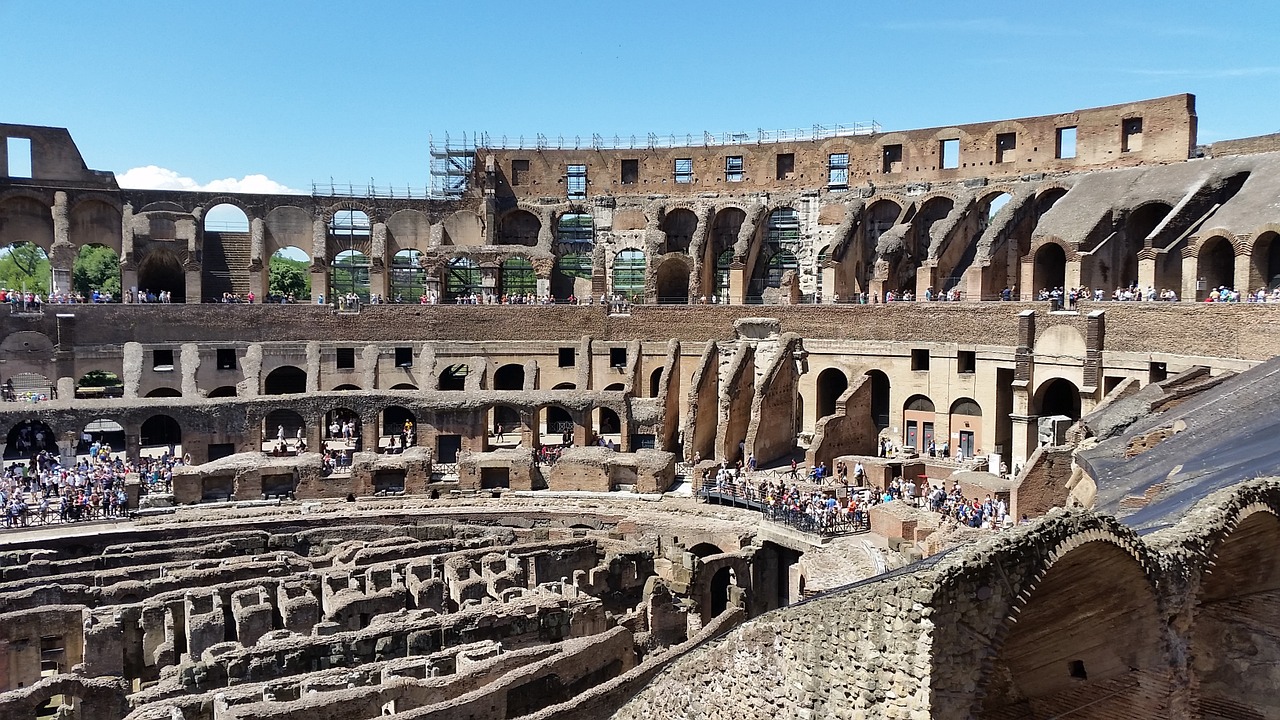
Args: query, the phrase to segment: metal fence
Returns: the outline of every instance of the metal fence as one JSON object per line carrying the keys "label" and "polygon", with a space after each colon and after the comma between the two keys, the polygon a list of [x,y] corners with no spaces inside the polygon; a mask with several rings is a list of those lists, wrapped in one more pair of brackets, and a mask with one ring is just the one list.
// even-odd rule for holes
{"label": "metal fence", "polygon": [[792,527],[802,532],[829,537],[870,531],[869,516],[865,511],[849,514],[839,509],[832,513],[821,511],[815,515],[775,505],[769,505],[760,498],[755,488],[749,482],[719,486],[714,483],[704,483],[697,492],[697,497],[703,501],[760,511],[763,519]]}

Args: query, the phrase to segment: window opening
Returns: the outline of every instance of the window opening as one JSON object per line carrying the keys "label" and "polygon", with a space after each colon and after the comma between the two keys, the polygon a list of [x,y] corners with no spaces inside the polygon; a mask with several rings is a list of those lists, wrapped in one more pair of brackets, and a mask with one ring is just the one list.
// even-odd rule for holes
{"label": "window opening", "polygon": [[744,175],[744,165],[742,156],[727,156],[725,159],[725,180],[728,182],[742,182]]}
{"label": "window opening", "polygon": [[235,370],[237,362],[235,349],[218,349],[216,352],[216,366],[218,370]]}
{"label": "window opening", "polygon": [[1142,118],[1130,118],[1122,121],[1122,152],[1135,152],[1142,150],[1143,122]]}
{"label": "window opening", "polygon": [[639,163],[638,159],[623,159],[621,162],[621,184],[636,184],[638,181],[639,167]]}
{"label": "window opening", "polygon": [[511,162],[511,185],[516,186],[521,185],[524,179],[524,175],[529,172],[530,164],[528,159],[513,159]]}
{"label": "window opening", "polygon": [[610,348],[610,367],[621,368],[626,367],[627,361],[627,349],[624,347],[620,348],[614,347],[616,348]]}
{"label": "window opening", "polygon": [[781,153],[776,155],[776,180],[791,180],[794,173],[795,165],[795,158],[794,153]]}
{"label": "window opening", "polygon": [[397,347],[395,350],[395,366],[399,368],[407,368],[413,366],[413,351],[412,347]]}
{"label": "window opening", "polygon": [[570,347],[562,347],[558,349],[558,367],[574,367],[576,364],[576,348]]}
{"label": "window opening", "polygon": [[567,165],[566,181],[567,187],[567,194],[568,198],[582,199],[586,197],[587,193],[587,167],[585,164]]}
{"label": "window opening", "polygon": [[1077,127],[1066,127],[1064,128],[1058,128],[1056,134],[1056,158],[1061,159],[1072,159],[1076,157],[1077,151]]}
{"label": "window opening", "polygon": [[679,158],[674,160],[674,182],[681,184],[693,183],[693,162],[691,158]]}
{"label": "window opening", "polygon": [[1016,162],[1016,154],[1016,133],[999,133],[996,137],[996,163]]}
{"label": "window opening", "polygon": [[903,148],[901,144],[885,145],[883,151],[883,157],[882,172],[885,174],[900,172],[902,170],[903,154]]}
{"label": "window opening", "polygon": [[158,371],[172,371],[174,367],[174,354],[172,349],[158,349],[153,351],[153,370]]}
{"label": "window opening", "polygon": [[838,188],[848,187],[849,153],[836,153],[829,155],[829,187]]}
{"label": "window opening", "polygon": [[959,160],[960,148],[958,139],[948,139],[940,141],[941,169],[954,169],[959,167]]}
{"label": "window opening", "polygon": [[976,351],[962,351],[958,351],[957,366],[957,372],[960,374],[972,374],[976,372]]}
{"label": "window opening", "polygon": [[338,348],[336,351],[336,367],[340,370],[349,370],[355,368],[355,352],[354,348]]}
{"label": "window opening", "polygon": [[928,349],[913,349],[911,352],[912,371],[929,370],[930,360],[930,354]]}
{"label": "window opening", "polygon": [[7,175],[12,178],[33,178],[33,165],[31,145],[31,140],[27,138],[8,137],[6,145],[6,149],[8,162]]}

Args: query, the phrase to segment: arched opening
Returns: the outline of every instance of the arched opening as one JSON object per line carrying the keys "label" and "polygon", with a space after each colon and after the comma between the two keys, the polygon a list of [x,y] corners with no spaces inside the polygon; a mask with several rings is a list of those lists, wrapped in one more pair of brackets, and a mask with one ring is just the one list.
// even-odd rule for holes
{"label": "arched opening", "polygon": [[211,398],[220,398],[235,397],[238,395],[237,388],[234,386],[221,386],[209,391],[206,397]]}
{"label": "arched opening", "polygon": [[823,290],[823,281],[824,269],[830,255],[830,245],[821,248],[816,255],[815,264],[815,274],[816,290],[820,297]]}
{"label": "arched opening", "polygon": [[262,432],[263,444],[262,451],[273,452],[298,451],[299,441],[305,437],[306,431],[306,424],[302,416],[293,410],[285,409],[277,409],[268,413],[264,419]]}
{"label": "arched opening", "polygon": [[245,240],[250,230],[250,220],[242,208],[230,203],[219,203],[205,210],[202,219],[203,231],[207,234],[211,232],[216,233],[245,233]]}
{"label": "arched opening", "polygon": [[818,375],[816,383],[816,411],[815,420],[819,420],[836,412],[838,398],[848,389],[848,378],[842,370],[833,367],[825,369]]}
{"label": "arched opening", "polygon": [[386,449],[397,449],[401,450],[417,445],[417,420],[415,414],[410,410],[401,406],[392,405],[385,407],[381,414],[380,446]]}
{"label": "arched opening", "polygon": [[482,288],[481,274],[475,261],[468,257],[460,256],[449,260],[446,270],[445,291],[445,299],[451,301],[481,294]]}
{"label": "arched opening", "polygon": [[175,252],[165,247],[152,246],[148,249],[139,264],[137,272],[138,284],[138,301],[156,302],[161,298],[163,293],[167,293],[170,302],[177,303],[185,302],[185,271],[181,262]]}
{"label": "arched opening", "polygon": [[426,272],[421,265],[422,253],[415,249],[407,249],[398,251],[393,257],[390,272],[390,292],[392,301],[398,303],[409,303],[418,302],[425,292]]}
{"label": "arched opening", "polygon": [[504,405],[493,405],[488,412],[487,430],[488,436],[488,448],[510,448],[517,447],[522,440],[523,426],[520,412],[515,408]]}
{"label": "arched opening", "polygon": [[201,259],[202,291],[205,299],[218,300],[229,294],[236,293],[237,288],[233,278],[232,262],[227,256],[228,248],[250,246],[250,221],[244,210],[233,204],[221,203],[205,209],[202,219],[202,255]]}
{"label": "arched opening", "polygon": [[144,451],[151,449],[160,449],[175,457],[181,456],[182,452],[181,448],[182,436],[181,427],[175,419],[167,415],[155,415],[144,421],[140,426],[139,437],[140,448]]}
{"label": "arched opening", "polygon": [[656,286],[659,304],[686,304],[689,300],[689,282],[690,274],[688,266],[683,260],[676,258],[668,258],[660,264],[657,271]]}
{"label": "arched opening", "polygon": [[1280,601],[1280,555],[1275,551],[1280,545],[1280,520],[1268,511],[1256,511],[1244,518],[1217,543],[1211,565],[1205,568],[1195,609],[1191,640],[1192,670],[1196,679],[1194,705],[1199,712],[1194,716],[1215,719],[1280,717],[1280,699],[1271,690],[1274,686],[1274,663],[1260,659],[1276,657],[1280,652],[1280,634],[1274,609]]}
{"label": "arched opening", "polygon": [[332,261],[330,277],[330,292],[334,297],[354,295],[359,297],[362,302],[367,302],[370,297],[370,262],[368,256],[357,250],[342,250]]}
{"label": "arched opening", "polygon": [[709,542],[701,542],[689,548],[687,551],[698,557],[704,559],[714,555],[723,554],[724,552],[721,548],[714,544]]}
{"label": "arched opening", "polygon": [[674,252],[687,253],[697,228],[698,222],[696,214],[690,210],[683,208],[679,208],[669,211],[664,217],[660,227],[665,236],[663,252],[668,253]]}
{"label": "arched opening", "polygon": [[1043,245],[1035,254],[1033,272],[1033,288],[1035,292],[1065,287],[1066,255],[1064,249],[1056,243],[1051,242]]}
{"label": "arched opening", "polygon": [[357,385],[349,383],[344,383],[338,385],[333,388],[333,391],[342,392],[360,391],[362,388]]}
{"label": "arched opening", "polygon": [[416,391],[419,389],[416,385],[409,383],[398,383],[394,385],[389,388],[394,391]]}
{"label": "arched opening", "polygon": [[962,457],[969,458],[975,457],[976,453],[983,449],[981,429],[982,429],[982,411],[980,405],[975,401],[969,398],[960,398],[951,404],[949,423],[951,439],[955,449]]}
{"label": "arched opening", "polygon": [[725,304],[729,303],[730,279],[730,272],[733,260],[733,250],[725,250],[716,257],[713,290],[713,294],[720,302]]}
{"label": "arched opening", "polygon": [[1264,232],[1257,237],[1253,243],[1251,259],[1253,264],[1250,290],[1261,288],[1268,290],[1273,290],[1280,287],[1280,242],[1276,242],[1279,237],[1276,232]]}
{"label": "arched opening", "polygon": [[456,364],[448,366],[439,376],[438,390],[460,391],[465,389],[465,384],[466,378],[469,373],[469,366],[465,364]]}
{"label": "arched opening", "polygon": [[923,395],[913,395],[907,399],[903,407],[904,425],[903,445],[917,449],[923,454],[935,443],[935,407],[933,402],[927,397]]}
{"label": "arched opening", "polygon": [[874,256],[876,246],[881,235],[895,225],[902,213],[902,208],[896,202],[886,199],[881,199],[870,206],[864,214],[864,219],[866,238],[866,243],[869,253],[865,256],[869,259]]}
{"label": "arched opening", "polygon": [[592,255],[588,252],[570,252],[558,258],[552,275],[551,291],[554,296],[561,299],[588,297],[591,293],[591,282],[593,271],[593,264]]}
{"label": "arched opening", "polygon": [[75,395],[76,399],[107,398],[117,398],[123,396],[123,383],[119,376],[113,372],[98,369],[87,372],[77,380]]}
{"label": "arched opening", "polygon": [[1126,221],[1126,234],[1131,240],[1131,246],[1138,250],[1144,246],[1147,239],[1156,228],[1167,216],[1171,210],[1171,206],[1164,203],[1157,202],[1144,205],[1131,212]]}
{"label": "arched opening", "polygon": [[662,367],[657,367],[651,373],[649,379],[649,398],[657,398],[660,392],[663,369]]}
{"label": "arched opening", "polygon": [[266,303],[286,303],[307,302],[311,297],[311,282],[310,259],[306,252],[294,245],[278,249],[269,259],[268,274],[268,290]]}
{"label": "arched opening", "polygon": [[525,370],[523,365],[515,363],[511,363],[500,367],[494,374],[494,390],[500,390],[519,391],[524,389],[525,377]]}
{"label": "arched opening", "polygon": [[562,382],[553,386],[552,390],[576,390],[576,384],[572,382]]}
{"label": "arched opening", "polygon": [[891,385],[887,374],[879,370],[871,370],[864,374],[870,378],[872,387],[871,411],[873,422],[876,428],[881,431],[889,427],[891,405],[890,400]]}
{"label": "arched opening", "polygon": [[95,420],[87,424],[83,429],[77,448],[77,455],[87,455],[93,451],[95,443],[99,450],[106,447],[109,452],[118,453],[123,451],[125,447],[125,434],[123,426],[118,422],[104,418]]}
{"label": "arched opening", "polygon": [[575,252],[590,252],[594,241],[594,228],[593,217],[587,213],[562,213],[557,223],[557,242],[562,246],[567,245],[572,246],[564,250]]}
{"label": "arched opening", "polygon": [[572,445],[574,436],[575,422],[571,413],[565,408],[555,405],[547,405],[540,409],[539,413],[541,422],[540,435],[543,444],[551,445],[555,444]]}
{"label": "arched opening", "polygon": [[733,570],[726,566],[717,571],[712,577],[710,585],[711,607],[711,617],[717,617],[729,607],[729,589],[733,582]]}
{"label": "arched opening", "polygon": [[1161,668],[1163,628],[1158,617],[1156,599],[1141,566],[1129,553],[1108,541],[1087,542],[1058,559],[1047,571],[1020,612],[1011,614],[1006,638],[996,652],[979,693],[983,700],[978,718],[1079,718],[1083,720],[1126,717],[1169,717],[1167,670]]}
{"label": "arched opening", "polygon": [[616,448],[621,445],[621,422],[618,414],[610,408],[601,407],[596,410],[598,420],[596,429],[597,441],[602,444],[607,443]]}
{"label": "arched opening", "polygon": [[784,207],[774,210],[768,217],[764,240],[765,244],[772,245],[776,247],[791,247],[799,244],[800,238],[800,223],[797,211],[789,207]]}
{"label": "arched opening", "polygon": [[502,262],[500,272],[500,292],[507,296],[526,296],[535,294],[537,283],[537,279],[532,264],[528,259],[521,257],[512,257]]}
{"label": "arched opening", "polygon": [[120,259],[115,250],[104,245],[85,245],[80,247],[73,262],[72,277],[72,289],[87,301],[96,303],[119,302],[122,297]]}
{"label": "arched opening", "polygon": [[48,295],[52,282],[52,271],[48,256],[40,246],[29,242],[17,242],[0,249],[0,287],[38,294],[43,298]]}
{"label": "arched opening", "polygon": [[299,394],[307,392],[307,373],[303,370],[294,366],[281,366],[271,371],[265,378],[263,394],[268,395]]}
{"label": "arched opening", "polygon": [[617,383],[611,383],[607,385],[603,388],[603,391],[608,392],[620,392],[625,391],[625,383],[615,382]]}
{"label": "arched opening", "polygon": [[645,270],[646,262],[644,252],[633,248],[626,248],[615,255],[613,263],[612,282],[613,293],[627,299],[634,299],[643,296],[645,283]]}
{"label": "arched opening", "polygon": [[1070,381],[1063,378],[1054,378],[1042,386],[1037,393],[1037,416],[1065,416],[1074,421],[1081,418],[1081,400],[1078,388]]}
{"label": "arched opening", "polygon": [[1208,239],[1201,245],[1198,256],[1199,277],[1203,282],[1206,293],[1219,288],[1234,289],[1235,253],[1232,244],[1225,238],[1216,236]]}
{"label": "arched opening", "polygon": [[149,391],[145,395],[146,398],[172,398],[181,397],[182,395],[181,391],[175,388],[167,387],[159,387]]}
{"label": "arched opening", "polygon": [[[711,290],[711,294],[720,298],[721,302],[728,302],[729,269],[737,239],[746,218],[746,212],[736,207],[728,207],[717,212],[713,220],[710,237],[704,248],[702,268],[704,273],[702,286]],[[723,264],[723,278],[719,269]],[[728,259],[723,259],[726,254]]]}
{"label": "arched opening", "polygon": [[330,410],[324,417],[325,440],[323,444],[327,450],[359,452],[363,450],[362,421],[358,413],[348,408],[338,407]]}
{"label": "arched opening", "polygon": [[793,208],[785,207],[772,211],[766,221],[761,245],[750,261],[754,263],[750,275],[747,291],[747,302],[761,302],[766,289],[781,287],[781,279],[787,270],[798,270],[799,264],[793,252],[799,245],[800,235],[798,214]]}
{"label": "arched opening", "polygon": [[5,451],[3,457],[6,460],[31,458],[41,452],[47,452],[53,455],[57,455],[59,451],[56,435],[52,429],[44,422],[32,420],[24,420],[11,428],[7,436]]}
{"label": "arched opening", "polygon": [[498,237],[498,245],[514,245],[532,247],[537,246],[541,223],[538,218],[530,212],[522,210],[515,210],[502,218],[500,225]]}
{"label": "arched opening", "polygon": [[781,287],[782,278],[787,271],[799,271],[799,262],[794,254],[788,250],[780,250],[769,258],[765,280],[765,288],[777,288]]}

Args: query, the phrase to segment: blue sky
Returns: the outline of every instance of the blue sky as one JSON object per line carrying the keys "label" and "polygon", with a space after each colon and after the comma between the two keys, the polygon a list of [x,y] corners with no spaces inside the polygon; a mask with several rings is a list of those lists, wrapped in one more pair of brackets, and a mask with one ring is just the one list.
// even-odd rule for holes
{"label": "blue sky", "polygon": [[1280,57],[1274,50],[1280,3],[1258,1],[1213,7],[1203,2],[1080,2],[721,3],[369,2],[43,2],[0,0],[4,69],[0,74],[0,121],[68,127],[91,168],[133,173],[140,182],[197,188],[222,180],[228,189],[309,188],[312,181],[425,187],[428,183],[428,135],[483,130],[494,136],[675,133],[790,128],[874,119],[890,131],[1050,113],[1183,92],[1197,94],[1201,142],[1280,131]]}

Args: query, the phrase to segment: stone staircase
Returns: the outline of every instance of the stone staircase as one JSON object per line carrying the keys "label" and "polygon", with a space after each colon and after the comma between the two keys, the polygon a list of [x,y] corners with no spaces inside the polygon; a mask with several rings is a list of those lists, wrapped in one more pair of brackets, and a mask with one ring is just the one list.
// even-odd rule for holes
{"label": "stone staircase", "polygon": [[248,268],[250,259],[251,242],[249,232],[205,231],[202,288],[203,300],[220,299],[224,293],[246,294],[250,288]]}

